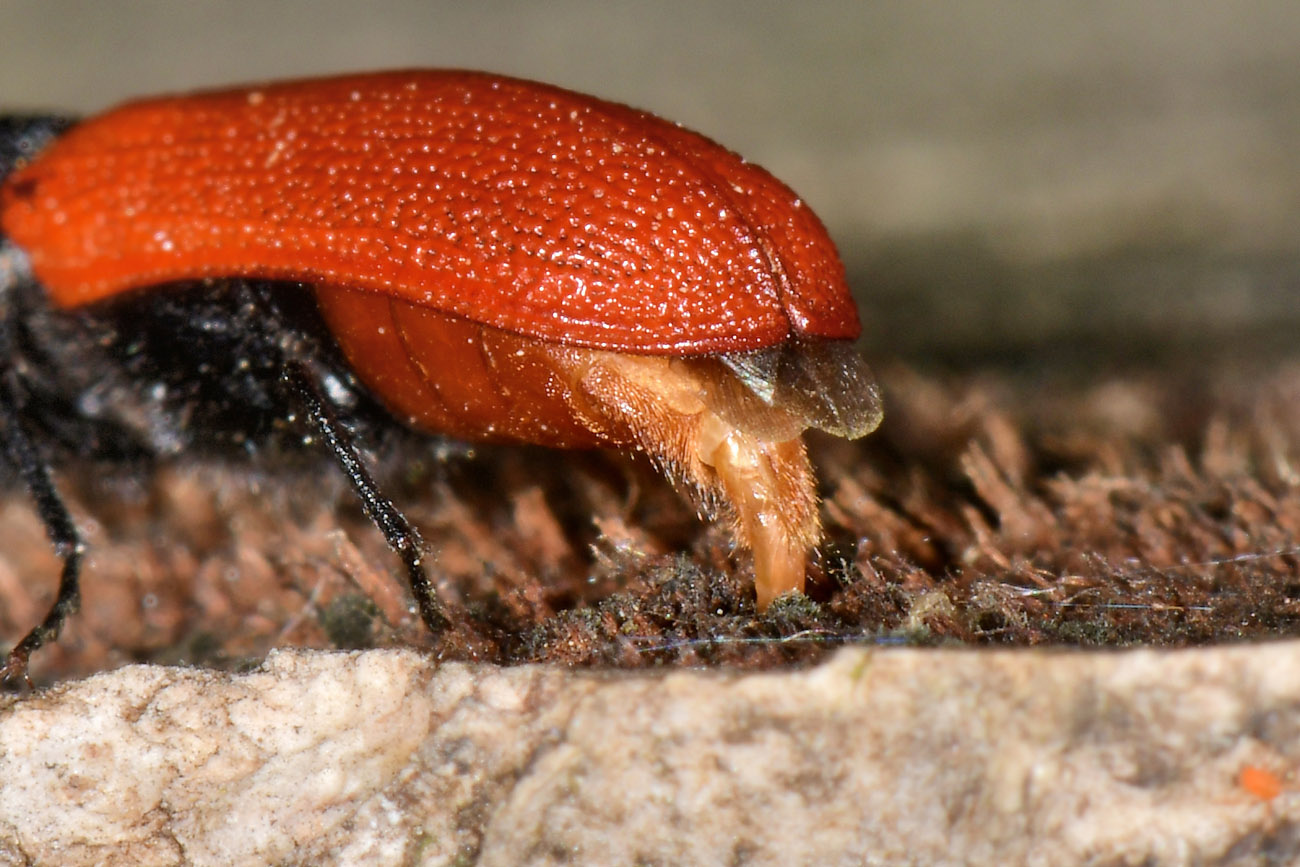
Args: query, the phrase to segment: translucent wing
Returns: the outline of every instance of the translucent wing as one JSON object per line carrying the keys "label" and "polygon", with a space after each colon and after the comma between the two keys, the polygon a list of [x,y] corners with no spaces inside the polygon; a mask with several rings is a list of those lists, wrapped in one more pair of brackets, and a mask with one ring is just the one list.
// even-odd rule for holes
{"label": "translucent wing", "polygon": [[719,356],[718,360],[735,375],[723,377],[711,396],[713,405],[740,427],[752,430],[791,425],[800,430],[811,427],[853,440],[868,434],[879,425],[882,415],[879,392],[870,369],[849,341],[827,341],[809,340],[756,351]]}

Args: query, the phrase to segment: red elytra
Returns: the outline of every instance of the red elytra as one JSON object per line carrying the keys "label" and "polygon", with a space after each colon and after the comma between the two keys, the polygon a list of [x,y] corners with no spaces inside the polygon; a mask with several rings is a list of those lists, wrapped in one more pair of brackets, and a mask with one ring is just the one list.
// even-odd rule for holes
{"label": "red elytra", "polygon": [[800,337],[855,339],[861,330],[839,258],[822,224],[792,191],[763,170],[698,134],[637,110],[546,85],[475,72],[414,70],[265,85],[133,102],[77,125],[0,189],[0,227],[29,257],[31,267],[58,306],[73,307],[138,287],[185,279],[235,275],[365,288],[509,332],[570,345],[652,354],[725,353],[757,349]]}

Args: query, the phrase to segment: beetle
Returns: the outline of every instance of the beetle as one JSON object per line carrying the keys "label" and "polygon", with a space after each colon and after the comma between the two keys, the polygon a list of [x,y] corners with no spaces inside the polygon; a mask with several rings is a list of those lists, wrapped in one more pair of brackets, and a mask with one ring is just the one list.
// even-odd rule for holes
{"label": "beetle", "polygon": [[861,326],[840,259],[824,226],[800,198],[772,175],[705,137],[642,111],[545,84],[464,70],[406,70],[265,84],[139,100],[79,122],[46,117],[10,118],[0,130],[0,439],[64,563],[58,596],[45,619],[12,649],[4,673],[24,673],[29,654],[54,636],[77,604],[82,541],[52,479],[46,442],[61,435],[93,446],[165,455],[199,444],[246,446],[268,431],[319,438],[349,478],[368,515],[403,562],[423,620],[434,631],[446,624],[446,613],[424,574],[419,534],[374,482],[357,445],[359,406],[373,400],[398,423],[462,438],[574,448],[609,447],[645,452],[706,514],[728,520],[738,545],[753,550],[757,606],[803,587],[806,557],[820,535],[815,479],[800,434],[810,427],[853,439],[874,430],[882,415],[872,375],[853,347]]}

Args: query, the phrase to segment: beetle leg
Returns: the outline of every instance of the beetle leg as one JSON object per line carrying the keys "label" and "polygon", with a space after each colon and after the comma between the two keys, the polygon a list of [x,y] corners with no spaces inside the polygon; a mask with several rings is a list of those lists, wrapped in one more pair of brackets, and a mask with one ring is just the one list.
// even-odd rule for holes
{"label": "beetle leg", "polygon": [[450,626],[450,621],[423,567],[424,545],[416,529],[395,505],[382,493],[365,466],[350,433],[340,422],[334,407],[308,363],[300,360],[288,360],[285,367],[284,378],[286,384],[304,405],[313,427],[322,436],[325,446],[348,478],[361,501],[365,513],[381,532],[390,548],[399,555],[406,569],[408,581],[425,625],[436,635]]}
{"label": "beetle leg", "polygon": [[31,682],[27,672],[28,660],[33,652],[48,642],[56,639],[65,621],[80,606],[79,575],[84,545],[69,511],[53,481],[47,463],[41,458],[21,424],[19,408],[10,381],[0,384],[0,441],[6,459],[16,471],[36,506],[38,514],[57,554],[63,563],[56,599],[40,623],[26,634],[9,653],[0,673],[0,682],[6,682],[15,676],[21,676],[30,688]]}

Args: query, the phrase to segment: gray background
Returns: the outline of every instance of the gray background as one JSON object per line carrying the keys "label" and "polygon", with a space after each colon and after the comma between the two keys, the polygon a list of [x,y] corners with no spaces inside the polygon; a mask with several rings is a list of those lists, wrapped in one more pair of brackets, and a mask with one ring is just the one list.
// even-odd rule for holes
{"label": "gray background", "polygon": [[831,226],[862,297],[870,352],[966,362],[994,357],[1025,361],[1063,351],[1116,359],[1164,348],[1287,347],[1300,321],[1300,178],[1296,132],[1300,131],[1300,5],[1293,0],[1240,4],[1164,0],[1058,4],[971,0],[960,3],[774,2],[659,3],[501,2],[76,2],[0,2],[0,107],[94,110],[133,95],[245,80],[406,65],[477,67],[542,79],[650,109],[707,133],[771,169],[798,189]]}

